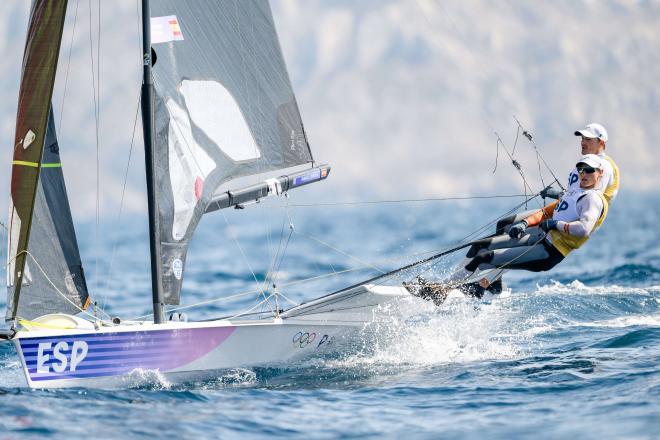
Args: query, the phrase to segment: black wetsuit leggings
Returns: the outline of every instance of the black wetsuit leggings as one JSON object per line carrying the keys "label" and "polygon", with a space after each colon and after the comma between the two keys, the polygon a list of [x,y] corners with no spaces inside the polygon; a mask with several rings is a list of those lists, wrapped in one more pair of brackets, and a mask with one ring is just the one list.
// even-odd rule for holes
{"label": "black wetsuit leggings", "polygon": [[465,269],[471,272],[496,268],[527,270],[537,272],[550,270],[563,260],[564,256],[545,238],[545,234],[538,228],[530,228],[522,238],[516,239],[511,238],[506,234],[490,237],[476,244],[469,250],[467,256],[472,259],[465,265]]}

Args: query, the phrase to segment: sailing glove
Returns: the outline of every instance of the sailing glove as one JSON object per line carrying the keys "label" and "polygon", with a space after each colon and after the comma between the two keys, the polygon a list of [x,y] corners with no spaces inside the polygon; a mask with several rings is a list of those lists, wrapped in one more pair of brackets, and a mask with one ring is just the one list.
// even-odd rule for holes
{"label": "sailing glove", "polygon": [[552,230],[555,230],[558,222],[559,221],[550,219],[551,220],[546,220],[541,223],[540,227],[543,231],[548,232]]}
{"label": "sailing glove", "polygon": [[552,187],[552,185],[550,185],[546,187],[539,193],[542,198],[547,198],[558,199],[562,197],[563,191],[559,189]]}
{"label": "sailing glove", "polygon": [[511,226],[508,233],[511,238],[518,239],[522,238],[528,226],[527,222],[524,220],[522,221],[517,223]]}

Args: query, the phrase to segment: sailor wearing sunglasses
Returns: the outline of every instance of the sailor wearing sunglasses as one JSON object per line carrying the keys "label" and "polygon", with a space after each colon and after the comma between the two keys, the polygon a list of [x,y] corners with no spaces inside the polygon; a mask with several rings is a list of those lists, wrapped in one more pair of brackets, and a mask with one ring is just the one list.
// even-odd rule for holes
{"label": "sailor wearing sunglasses", "polygon": [[442,283],[428,283],[422,279],[406,286],[412,294],[439,304],[443,302],[450,290],[456,288],[470,295],[479,296],[483,295],[484,290],[491,287],[490,277],[498,277],[497,273],[491,274],[475,282],[475,274],[492,269],[514,269],[538,272],[550,270],[559,263],[572,251],[582,246],[607,217],[608,203],[604,195],[598,190],[603,174],[603,160],[595,154],[585,154],[576,165],[576,170],[579,180],[579,186],[569,188],[557,202],[549,205],[511,226],[507,234],[498,235],[487,238],[474,245],[467,255],[470,259]]}
{"label": "sailor wearing sunglasses", "polygon": [[557,203],[549,205],[519,223],[513,225],[509,231],[509,235],[513,238],[523,237],[526,227],[539,225],[541,229],[548,232],[546,240],[564,256],[583,245],[588,239],[591,233],[601,225],[607,214],[609,204],[605,195],[600,190],[606,161],[594,154],[585,154],[576,165],[576,171],[579,181],[578,186],[571,186]]}
{"label": "sailor wearing sunglasses", "polygon": [[[619,187],[619,170],[614,160],[605,153],[606,144],[608,140],[608,134],[605,128],[601,124],[595,123],[591,123],[584,128],[573,133],[581,138],[580,146],[582,155],[595,154],[601,159],[603,175],[596,189],[601,191],[609,204],[616,197]],[[569,189],[580,187],[580,177],[577,169],[573,169],[569,175],[568,184]],[[557,199],[561,198],[561,192],[553,188],[546,188],[541,192],[541,196]]]}

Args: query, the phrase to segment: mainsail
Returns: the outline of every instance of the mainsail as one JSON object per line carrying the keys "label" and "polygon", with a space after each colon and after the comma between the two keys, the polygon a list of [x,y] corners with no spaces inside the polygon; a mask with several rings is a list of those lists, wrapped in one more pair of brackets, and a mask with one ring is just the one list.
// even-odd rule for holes
{"label": "mainsail", "polygon": [[7,275],[8,295],[6,319],[12,320],[18,317],[29,319],[52,312],[76,313],[87,305],[88,295],[65,187],[51,105],[51,100],[67,4],[67,0],[35,0],[32,5],[24,55],[18,105],[11,186],[9,245]]}
{"label": "mainsail", "polygon": [[[159,235],[163,288],[166,304],[178,304],[188,243],[200,219],[214,199],[214,193],[219,186],[237,177],[254,175],[314,162],[312,157],[277,37],[272,14],[267,0],[151,0],[151,40],[154,53],[153,75],[155,91],[156,169],[156,194],[159,210]],[[298,178],[301,182],[319,180],[327,175],[327,170],[316,170],[311,175]]]}

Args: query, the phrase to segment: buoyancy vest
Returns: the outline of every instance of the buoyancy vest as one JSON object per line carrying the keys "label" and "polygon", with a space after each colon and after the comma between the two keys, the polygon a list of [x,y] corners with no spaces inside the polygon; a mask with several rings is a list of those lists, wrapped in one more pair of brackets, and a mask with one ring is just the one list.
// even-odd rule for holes
{"label": "buoyancy vest", "polygon": [[608,204],[615,198],[619,188],[619,169],[613,159],[607,155],[603,155],[602,158],[611,164],[613,174],[612,183],[607,186],[603,194],[608,203]]}
{"label": "buoyancy vest", "polygon": [[560,200],[553,214],[553,220],[568,222],[572,222],[579,219],[579,215],[577,209],[577,203],[584,197],[588,197],[590,193],[596,194],[603,201],[603,207],[600,215],[589,235],[583,237],[571,235],[567,233],[556,230],[550,231],[550,241],[554,247],[561,252],[564,256],[583,245],[594,231],[601,226],[607,215],[608,211],[608,203],[606,198],[600,191],[594,190],[585,190],[581,188],[577,189],[569,189]]}

